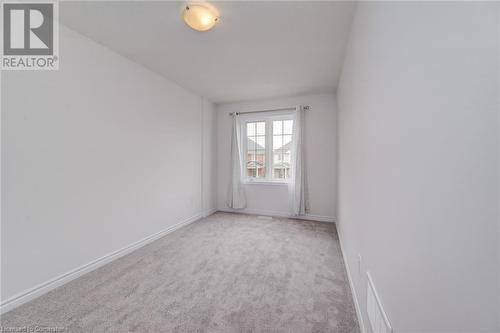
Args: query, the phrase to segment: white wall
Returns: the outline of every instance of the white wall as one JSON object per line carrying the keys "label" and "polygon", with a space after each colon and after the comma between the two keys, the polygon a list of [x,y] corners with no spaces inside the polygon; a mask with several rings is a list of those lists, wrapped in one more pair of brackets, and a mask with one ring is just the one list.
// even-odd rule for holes
{"label": "white wall", "polygon": [[[2,281],[1,285],[3,301],[128,245],[183,221],[202,214],[202,98],[180,87],[78,34],[60,26],[60,71],[2,72]],[[205,110],[214,107],[205,101]]]}
{"label": "white wall", "polygon": [[[366,271],[370,271],[387,312],[396,332],[465,332],[494,331],[500,329],[499,318],[499,185],[499,3],[377,3],[358,3],[338,94],[339,110],[339,176],[338,225],[342,243],[366,326]],[[362,255],[362,275],[357,274],[357,253]]]}
{"label": "white wall", "polygon": [[[217,143],[218,164],[217,207],[221,209],[227,209],[226,198],[230,172],[230,146],[232,122],[229,113],[236,111],[245,111],[278,108],[299,105],[309,105],[312,109],[305,112],[305,140],[306,170],[310,207],[310,217],[327,220],[333,220],[335,216],[335,199],[336,155],[335,151],[336,127],[336,103],[334,94],[323,94],[319,95],[313,95],[225,104],[217,105],[217,130],[218,134]],[[247,197],[247,207],[246,212],[271,215],[289,215],[287,185],[263,185],[249,184],[244,186]]]}
{"label": "white wall", "polygon": [[203,195],[203,215],[205,216],[209,215],[215,211],[217,206],[216,203],[216,188],[217,184],[216,179],[217,175],[216,168],[217,162],[216,131],[216,116],[215,105],[211,102],[204,98],[203,101],[203,129],[202,143],[203,151],[202,153],[203,157],[203,189],[202,187]]}

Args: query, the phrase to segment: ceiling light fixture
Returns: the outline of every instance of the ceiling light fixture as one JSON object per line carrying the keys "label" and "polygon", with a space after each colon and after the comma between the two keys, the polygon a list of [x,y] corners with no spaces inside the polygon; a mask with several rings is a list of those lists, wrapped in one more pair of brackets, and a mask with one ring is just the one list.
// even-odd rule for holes
{"label": "ceiling light fixture", "polygon": [[214,27],[219,20],[219,18],[215,11],[210,8],[200,5],[189,5],[184,8],[183,14],[183,18],[186,24],[190,26],[193,29],[199,31],[207,31]]}

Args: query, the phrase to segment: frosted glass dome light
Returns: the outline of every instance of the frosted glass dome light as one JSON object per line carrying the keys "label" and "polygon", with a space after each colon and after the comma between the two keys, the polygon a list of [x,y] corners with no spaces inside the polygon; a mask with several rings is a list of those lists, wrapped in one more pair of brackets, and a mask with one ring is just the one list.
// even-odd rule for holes
{"label": "frosted glass dome light", "polygon": [[207,7],[200,5],[189,5],[184,8],[183,14],[183,18],[187,25],[188,25],[193,29],[199,31],[208,31],[216,25],[219,20],[219,18],[215,12],[211,9]]}

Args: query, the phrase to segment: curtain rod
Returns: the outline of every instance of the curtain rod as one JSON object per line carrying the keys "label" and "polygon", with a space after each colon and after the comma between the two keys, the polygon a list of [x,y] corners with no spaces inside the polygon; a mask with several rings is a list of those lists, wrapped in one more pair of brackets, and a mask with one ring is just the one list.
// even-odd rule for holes
{"label": "curtain rod", "polygon": [[[287,107],[285,108],[270,109],[262,110],[251,111],[241,112],[232,112],[228,114],[232,116],[236,113],[238,115],[243,114],[258,113],[265,112],[280,111],[291,110],[295,110],[295,107]],[[306,106],[308,105],[304,106],[303,105],[303,110],[309,110],[311,109],[310,106]]]}

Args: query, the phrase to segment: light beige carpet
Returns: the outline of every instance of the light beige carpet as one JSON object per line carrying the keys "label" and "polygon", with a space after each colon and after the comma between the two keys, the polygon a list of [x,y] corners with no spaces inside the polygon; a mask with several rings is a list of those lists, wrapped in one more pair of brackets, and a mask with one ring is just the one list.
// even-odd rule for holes
{"label": "light beige carpet", "polygon": [[254,216],[225,213],[216,214],[182,228],[132,253],[98,269],[2,316],[2,327],[35,326],[51,326],[66,327],[68,332],[334,332],[343,333],[359,331],[358,325],[334,224],[286,219],[261,220]]}

